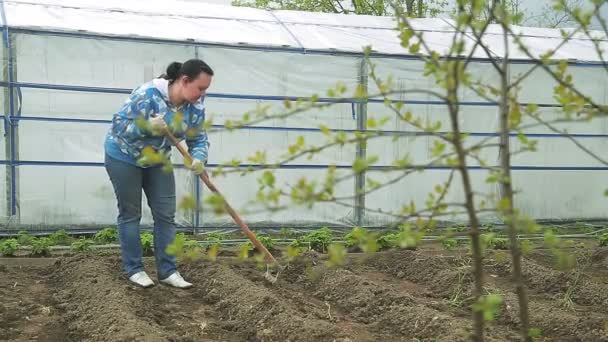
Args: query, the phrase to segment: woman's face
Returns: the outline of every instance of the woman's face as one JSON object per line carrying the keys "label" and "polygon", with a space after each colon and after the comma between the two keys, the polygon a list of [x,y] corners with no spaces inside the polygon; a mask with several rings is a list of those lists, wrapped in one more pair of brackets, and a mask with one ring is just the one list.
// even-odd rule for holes
{"label": "woman's face", "polygon": [[188,102],[192,103],[196,103],[201,97],[205,95],[207,90],[210,86],[213,77],[203,72],[201,72],[196,79],[191,79],[187,77],[182,77],[180,81],[182,88],[182,95],[184,99]]}

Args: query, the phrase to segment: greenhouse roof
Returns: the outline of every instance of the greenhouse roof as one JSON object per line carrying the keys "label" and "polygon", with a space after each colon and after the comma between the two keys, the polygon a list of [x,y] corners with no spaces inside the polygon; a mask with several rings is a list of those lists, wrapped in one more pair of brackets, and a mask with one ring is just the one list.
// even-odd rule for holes
{"label": "greenhouse roof", "polygon": [[[3,0],[3,24],[12,30],[19,30],[93,36],[147,39],[255,48],[265,48],[291,50],[306,52],[361,53],[364,47],[370,45],[377,54],[408,56],[410,52],[400,45],[395,18],[385,17],[288,11],[270,11],[258,9],[173,0],[107,0],[96,2],[88,0]],[[412,19],[413,28],[424,32],[425,39],[432,49],[445,54],[451,44],[454,33],[454,21],[438,18]],[[514,26],[513,30],[522,35],[522,40],[529,48],[533,55],[538,56],[560,45],[563,40],[560,29],[535,28]],[[580,32],[558,49],[555,58],[589,62],[601,62],[592,39]],[[495,58],[504,55],[504,46],[501,27],[492,24],[483,38]],[[604,52],[608,52],[608,40],[605,33],[593,30],[590,36],[600,38],[599,45]],[[511,42],[509,50],[510,59],[530,59]],[[477,58],[487,58],[486,53],[478,47],[473,56]],[[470,34],[465,43],[470,48],[475,41]]]}

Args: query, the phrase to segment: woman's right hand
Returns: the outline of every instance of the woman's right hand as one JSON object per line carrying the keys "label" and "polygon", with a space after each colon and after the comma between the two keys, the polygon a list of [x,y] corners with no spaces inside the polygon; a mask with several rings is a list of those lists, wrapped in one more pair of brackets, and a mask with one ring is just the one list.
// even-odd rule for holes
{"label": "woman's right hand", "polygon": [[164,120],[164,116],[165,115],[162,114],[151,117],[148,120],[149,127],[153,134],[158,135],[164,135],[165,132],[167,128],[167,126]]}

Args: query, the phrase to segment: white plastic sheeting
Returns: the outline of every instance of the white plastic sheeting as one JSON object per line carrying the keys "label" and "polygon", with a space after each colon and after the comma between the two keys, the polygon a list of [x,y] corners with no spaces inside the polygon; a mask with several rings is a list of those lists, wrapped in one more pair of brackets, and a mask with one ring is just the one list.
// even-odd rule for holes
{"label": "white plastic sheeting", "polygon": [[[281,98],[320,95],[340,81],[352,92],[359,82],[361,55],[304,54],[306,50],[357,52],[370,43],[378,53],[405,55],[406,51],[399,44],[392,18],[258,10],[187,2],[161,1],[109,1],[96,3],[80,0],[4,0],[8,26],[29,31],[12,33],[17,82],[130,89],[162,73],[168,63],[195,57],[203,58],[216,72],[207,104],[209,119],[217,124],[236,119],[259,106],[269,106],[270,114],[285,111]],[[115,196],[102,167],[23,165],[18,167],[17,187],[19,222],[28,225],[56,225],[113,224],[116,214]],[[258,124],[266,128],[211,132],[210,162],[214,164],[239,159],[244,162],[257,151],[265,151],[269,162],[280,160],[301,135],[310,145],[319,145],[327,139],[319,132],[302,130],[324,125],[332,129],[355,130],[357,126],[351,103],[344,103]],[[607,176],[605,171],[555,170],[515,170],[514,175],[518,208],[536,218],[562,219],[605,217],[603,191]],[[103,138],[110,124],[20,120],[17,158],[22,161],[103,162]],[[268,212],[255,203],[259,174],[244,176],[234,173],[214,180],[236,209],[245,211],[244,218],[251,223],[271,222],[285,225],[316,222],[355,225],[352,199],[343,204],[318,204],[312,208],[294,207],[278,212]],[[127,95],[22,88],[21,115],[27,117],[109,120]],[[398,119],[382,102],[367,103],[367,118],[392,118],[383,129],[410,134],[370,140],[366,154],[379,156],[378,166],[386,166],[408,154],[416,165],[429,162],[435,138],[411,135],[418,130]],[[407,177],[367,196],[366,205],[373,210],[398,211],[412,200],[421,209],[435,185],[448,179],[449,170],[431,170]],[[579,150],[564,137],[539,137],[539,153],[519,154],[512,159],[515,166],[593,167],[603,165]],[[424,64],[416,59],[372,58],[380,77],[391,75],[399,89],[440,90],[433,79],[424,76]],[[463,89],[459,126],[464,132],[496,133],[498,107],[479,103],[482,99],[472,91]],[[430,94],[402,94],[394,99],[420,102],[406,106],[426,123],[441,122],[442,130],[450,130],[447,108]],[[608,87],[604,71],[596,66],[578,65],[570,68],[580,89],[600,103],[608,103]],[[555,104],[552,91],[554,83],[540,68],[521,84],[520,101]],[[311,159],[301,158],[287,165],[350,165],[358,152],[353,145],[329,148]],[[433,47],[441,50],[450,44],[453,31],[450,21],[436,19],[416,19],[413,24],[424,32]],[[557,57],[586,61],[598,61],[592,45],[582,35],[560,50]],[[278,169],[276,183],[288,191],[302,176],[322,182],[325,169]],[[559,31],[514,27],[524,34],[537,55],[558,41]],[[579,134],[608,134],[608,120],[555,126]],[[489,84],[498,84],[498,76],[488,61],[469,64],[475,78]],[[194,192],[194,177],[183,170],[176,170],[178,198]],[[497,195],[496,186],[485,182],[487,170],[471,170],[472,183],[477,191]],[[607,160],[604,138],[581,138],[581,143]],[[446,201],[459,202],[464,198],[460,179],[457,173]],[[500,31],[493,26],[487,39],[497,57],[502,53]],[[354,195],[354,178],[338,184],[335,195],[346,197]],[[172,40],[171,44],[106,39],[94,35]],[[203,210],[200,223],[221,225],[231,221],[226,216],[216,217]],[[366,176],[383,183],[399,175],[394,172],[371,171]],[[498,163],[498,148],[493,146],[483,150],[480,156],[490,164]],[[364,223],[382,224],[392,221],[390,216],[369,212]],[[528,64],[512,64],[510,71],[514,80],[532,66]],[[192,226],[193,214],[178,212],[178,224]],[[559,115],[558,108],[542,107],[543,117],[548,120]],[[52,35],[53,32],[93,35],[89,39]],[[241,46],[278,47],[270,51],[237,48]],[[527,133],[554,133],[546,127],[534,127]],[[144,224],[149,224],[152,218],[144,203]],[[487,137],[473,135],[466,144],[476,143]],[[0,140],[2,159],[6,160],[5,140]],[[11,184],[0,181],[0,191],[6,193]],[[8,197],[0,196],[0,205],[6,210]],[[370,93],[379,91],[370,78]],[[526,59],[514,49],[510,56]],[[223,45],[194,46],[192,42]],[[181,157],[174,152],[173,160],[180,163]],[[471,158],[468,165],[477,166],[478,162]],[[1,166],[0,175],[6,175],[6,167]],[[338,176],[346,176],[347,170],[340,170]],[[249,96],[243,99],[225,94]],[[513,150],[520,148],[514,138]],[[496,145],[496,137],[487,141]],[[464,219],[459,215],[447,219]]]}
{"label": "white plastic sheeting", "polygon": [[[306,50],[322,50],[360,53],[365,46],[372,45],[375,52],[389,54],[409,54],[402,46],[395,30],[396,24],[394,19],[389,17],[357,16],[288,11],[268,11],[211,4],[164,0],[143,1],[131,0],[113,0],[95,3],[87,0],[4,0],[7,23],[11,28],[117,36],[142,37],[156,39],[207,43],[272,47],[288,47]],[[413,28],[424,32],[426,40],[431,49],[443,53],[448,53],[451,40],[445,37],[454,35],[454,22],[446,19],[412,19]],[[560,31],[556,29],[548,29],[513,27],[514,32],[522,35],[522,39],[536,57],[555,47],[562,41]],[[600,61],[595,48],[591,40],[581,33],[561,47],[556,55],[556,59],[568,59],[584,61]],[[490,25],[484,40],[494,57],[504,56],[505,50],[500,25]],[[530,59],[511,42],[509,56],[516,59]],[[600,44],[604,50],[608,47],[605,34],[592,31],[592,37],[601,39]],[[465,48],[470,49],[475,41],[470,33],[465,39]],[[484,58],[489,57],[480,49],[476,49],[473,56]]]}
{"label": "white plastic sheeting", "polygon": [[[355,86],[359,60],[347,57],[311,56],[299,54],[178,46],[25,34],[17,34],[14,43],[18,82],[122,88],[130,89],[145,81],[162,73],[169,62],[198,56],[205,59],[217,72],[213,85],[214,93],[234,93],[246,95],[309,96],[317,89],[327,89],[340,80],[351,89]],[[98,167],[29,165],[19,167],[18,192],[21,224],[111,224],[115,219],[116,212],[114,195],[104,170]],[[105,123],[74,123],[28,120],[21,120],[19,126],[18,160],[25,161],[70,162],[103,162],[103,140],[109,126]],[[22,88],[21,115],[25,117],[66,118],[109,120],[127,96],[122,94],[109,94]],[[275,213],[260,210],[254,203],[258,175],[244,177],[235,174],[216,179],[218,187],[227,195],[234,207],[245,212],[248,222],[268,222],[323,221],[337,224],[352,223],[352,208],[338,205],[319,205],[312,210],[297,208]],[[257,151],[266,151],[269,160],[279,160],[287,151],[287,147],[301,135],[312,145],[323,137],[319,132],[244,129],[232,132],[224,131],[210,133],[211,146],[210,163],[222,163],[235,158],[244,161]],[[356,129],[351,104],[336,104],[329,108],[308,111],[297,116],[261,122],[258,126],[316,128],[322,123],[333,129]],[[221,125],[227,119],[241,119],[244,112],[253,110],[260,105],[270,105],[272,114],[284,110],[282,101],[269,101],[208,97],[207,102],[209,120]],[[289,164],[327,164],[350,165],[356,152],[351,145],[324,150],[312,160],[302,159]],[[277,171],[277,185],[294,184],[299,177],[323,176],[324,170],[288,170]],[[178,199],[194,192],[194,177],[183,170],[178,170],[176,176]],[[203,212],[201,223],[229,223],[230,219]],[[178,224],[190,226],[194,223],[191,213],[178,212]],[[352,181],[341,183],[335,190],[344,197],[352,193]],[[144,224],[151,224],[151,216],[144,202]],[[178,164],[182,160],[175,150],[172,160]],[[36,173],[45,173],[45,178],[35,177]]]}

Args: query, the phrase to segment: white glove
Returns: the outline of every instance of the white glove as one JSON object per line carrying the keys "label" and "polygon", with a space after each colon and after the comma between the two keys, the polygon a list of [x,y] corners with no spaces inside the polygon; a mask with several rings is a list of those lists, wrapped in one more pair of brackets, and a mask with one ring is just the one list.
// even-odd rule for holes
{"label": "white glove", "polygon": [[204,161],[203,161],[199,159],[193,159],[191,164],[190,169],[195,175],[201,175],[203,172],[204,174],[205,165]]}
{"label": "white glove", "polygon": [[151,131],[155,134],[161,135],[164,134],[164,133],[167,128],[167,126],[164,120],[164,116],[163,114],[159,114],[159,115],[152,117],[151,116],[148,120],[149,127]]}

